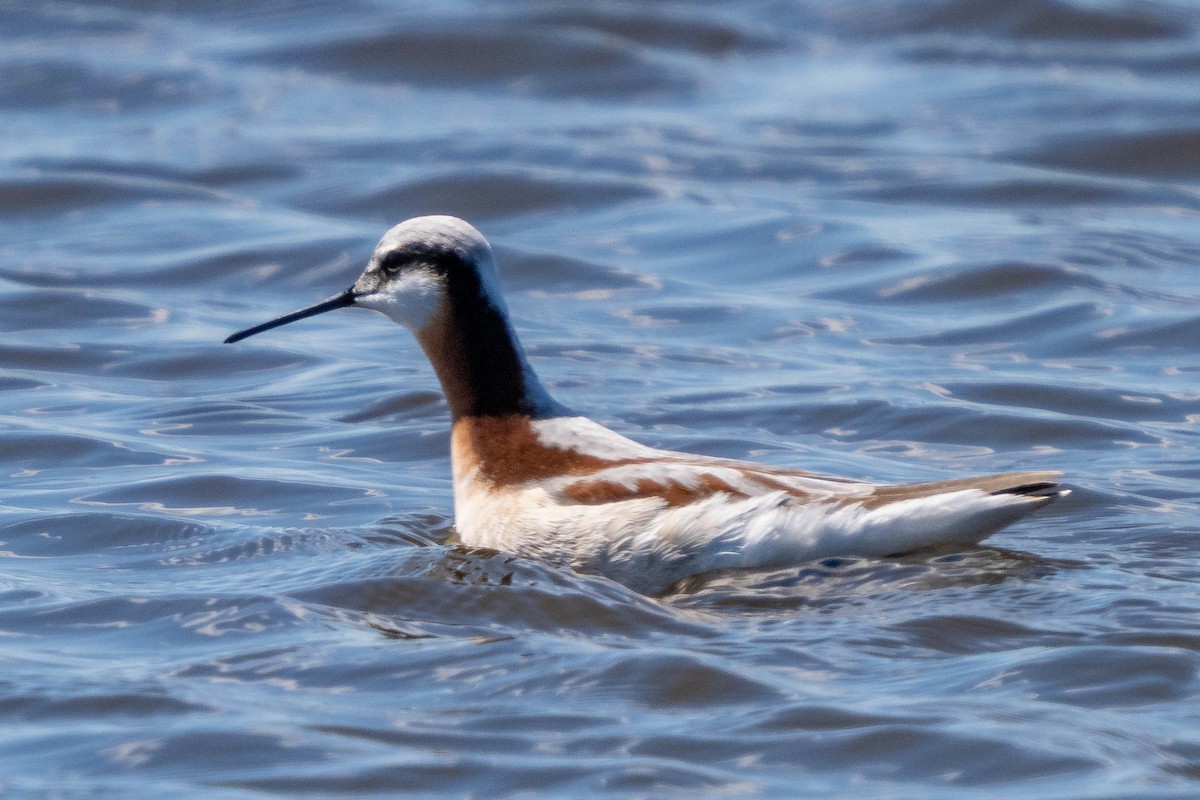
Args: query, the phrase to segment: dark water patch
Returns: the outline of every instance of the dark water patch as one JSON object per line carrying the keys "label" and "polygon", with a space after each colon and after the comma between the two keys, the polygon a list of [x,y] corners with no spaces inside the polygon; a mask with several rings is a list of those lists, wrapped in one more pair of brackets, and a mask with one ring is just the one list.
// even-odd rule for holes
{"label": "dark water patch", "polygon": [[212,712],[212,707],[172,697],[167,689],[155,686],[146,686],[141,691],[111,692],[82,689],[65,696],[57,690],[41,692],[24,689],[18,694],[0,698],[0,712],[11,718],[27,722],[60,722],[64,720],[76,721],[84,717],[94,724],[100,720],[118,720],[145,717],[161,717],[170,718]]}
{"label": "dark water patch", "polygon": [[620,98],[688,95],[697,88],[697,77],[676,63],[661,58],[649,50],[611,36],[599,35],[569,26],[557,26],[523,20],[508,22],[480,18],[471,28],[450,24],[431,24],[428,20],[391,30],[380,30],[336,40],[255,52],[249,59],[281,66],[297,66],[326,73],[352,76],[358,80],[395,84],[450,86],[458,84],[488,85],[519,93]]}
{"label": "dark water patch", "polygon": [[[142,350],[128,355],[110,369],[112,373],[132,378],[155,381],[180,381],[205,378],[217,372],[245,391],[270,383],[279,375],[305,374],[320,362],[313,354],[293,349],[265,347],[260,342],[251,347],[235,347],[221,344],[219,339],[228,333],[224,330],[218,330],[210,343],[203,342],[193,351],[168,349],[158,350]],[[241,403],[254,402],[255,398],[244,396]],[[163,405],[164,409],[176,408],[172,405]]]}
{"label": "dark water patch", "polygon": [[876,242],[854,244],[842,249],[837,249],[822,256],[818,263],[819,267],[830,270],[865,270],[875,268],[881,265],[890,265],[911,262],[917,258],[917,253],[894,246]]}
{"label": "dark water patch", "polygon": [[445,510],[432,509],[390,516],[379,521],[371,527],[371,531],[362,534],[365,540],[374,543],[385,545],[405,543],[420,547],[445,544],[454,537],[453,520]]}
{"label": "dark water patch", "polygon": [[[168,309],[178,320],[221,319],[218,312],[230,306],[262,309],[263,296],[251,290],[269,284],[274,292],[297,290],[290,303],[307,302],[315,292],[328,292],[331,286],[350,284],[370,254],[371,241],[356,236],[352,242],[359,254],[347,249],[346,226],[333,220],[317,227],[292,212],[273,218],[276,224],[253,222],[242,212],[217,213],[218,219],[192,205],[165,207],[152,206],[99,223],[57,227],[60,235],[47,243],[25,243],[14,247],[0,266],[0,277],[22,286],[84,290],[118,289],[126,292],[143,293],[158,306]],[[204,239],[198,231],[211,229],[212,237]],[[229,284],[218,288],[209,284],[225,281]],[[107,232],[97,235],[95,224]]]}
{"label": "dark water patch", "polygon": [[[416,676],[417,664],[432,661],[436,654],[444,655],[447,648],[460,655],[473,645],[460,641],[436,640],[429,636],[414,636],[403,640],[411,648],[403,651],[403,658],[387,659],[387,664],[357,659],[343,663],[332,661],[305,647],[301,640],[286,640],[286,644],[269,648],[247,649],[232,655],[220,654],[210,659],[193,661],[172,669],[169,678],[193,682],[266,687],[289,685],[295,688],[321,689],[346,695],[349,702],[359,692],[392,688],[398,701],[409,688],[399,679]],[[344,633],[350,625],[344,615],[337,623]],[[300,610],[311,617],[313,612],[290,600]],[[412,675],[398,675],[398,669],[411,670]],[[317,622],[321,624],[334,620],[330,617]],[[401,641],[401,637],[388,637],[393,641]]]}
{"label": "dark water patch", "polygon": [[855,396],[831,399],[827,402],[806,405],[803,418],[804,429],[811,431],[838,431],[842,441],[873,442],[866,453],[908,452],[908,442],[937,442],[1006,452],[1050,445],[1103,449],[1125,448],[1130,441],[1146,444],[1156,443],[1160,438],[1133,425],[1083,417],[1062,418],[1035,408],[1016,406],[1004,409],[980,405],[940,405],[935,408],[919,401],[897,402]]}
{"label": "dark water patch", "polygon": [[[460,724],[452,715],[447,719],[430,718],[410,721],[406,726],[384,729],[362,725],[331,724],[314,726],[314,730],[346,739],[383,745],[390,749],[401,748],[448,752],[467,751],[518,755],[535,746],[538,739],[550,733],[560,740],[576,731],[618,724],[617,720],[603,714],[602,710],[581,710],[574,714],[536,713],[530,714],[516,713],[507,708],[496,710],[495,714],[471,720],[469,725]],[[561,755],[561,746],[546,745],[545,751]]]}
{"label": "dark water patch", "polygon": [[[744,288],[769,282],[776,297],[789,287],[789,282],[804,274],[808,266],[820,263],[820,258],[852,236],[837,220],[818,221],[805,214],[788,214],[762,213],[748,216],[732,215],[718,210],[710,213],[699,212],[695,227],[687,227],[660,234],[668,243],[655,260],[655,274],[695,282],[713,270],[733,269],[738,280],[726,288]],[[632,237],[632,246],[637,247],[637,239]]]}
{"label": "dark water patch", "polygon": [[0,391],[7,392],[22,392],[33,391],[52,388],[54,384],[45,381],[41,381],[30,378],[10,376],[0,376]]}
{"label": "dark water patch", "polygon": [[1097,331],[1084,346],[1080,348],[1082,352],[1117,354],[1123,352],[1147,352],[1152,350],[1166,354],[1184,354],[1188,356],[1195,352],[1197,327],[1200,323],[1200,317],[1190,317],[1160,321],[1166,314],[1157,316],[1154,321],[1141,321],[1137,324],[1120,324]]}
{"label": "dark water patch", "polygon": [[1182,737],[1164,744],[1160,752],[1164,770],[1192,781],[1200,780],[1200,741],[1190,737]]}
{"label": "dark water patch", "polygon": [[[276,380],[321,374],[314,366],[318,361],[316,354],[305,352],[304,342],[280,342],[278,348],[265,348],[258,342],[251,348],[236,348],[221,344],[219,338],[228,334],[226,329],[217,329],[210,343],[202,343],[193,350],[168,348],[136,351],[122,358],[107,369],[107,374],[131,379],[184,384],[189,381],[195,381],[194,393],[203,395],[207,377],[220,372],[247,392],[245,399],[251,402],[259,399],[250,394],[255,388],[271,384]],[[315,398],[324,396],[321,382],[314,382],[308,396]],[[159,419],[152,413],[138,412],[138,419]],[[164,404],[164,409],[176,406]]]}
{"label": "dark water patch", "polygon": [[707,628],[684,620],[659,605],[605,579],[582,576],[566,570],[489,551],[450,546],[418,549],[394,555],[386,575],[376,572],[291,593],[306,602],[359,611],[439,627],[461,625],[469,619],[471,629],[491,635],[507,636],[534,630],[572,636],[629,635],[645,628],[694,636],[711,636]]}
{"label": "dark water patch", "polygon": [[668,5],[635,9],[603,6],[547,9],[531,15],[531,22],[589,30],[622,38],[646,47],[671,49],[707,56],[724,56],[735,54],[757,53],[773,49],[780,45],[780,33],[769,29],[764,25],[733,24],[723,19],[702,17],[696,8],[675,10]]}
{"label": "dark water patch", "polygon": [[76,290],[62,291],[37,290],[10,294],[0,299],[0,329],[17,332],[40,332],[62,329],[67,321],[74,327],[137,327],[156,324],[165,316],[164,310],[153,306]]}
{"label": "dark water patch", "polygon": [[352,500],[363,496],[363,490],[331,485],[318,485],[308,481],[239,477],[217,474],[199,474],[136,481],[127,485],[81,495],[74,500],[80,504],[102,506],[131,506],[150,511],[177,515],[232,516],[251,517],[282,513],[282,509],[314,508],[331,502]]}
{"label": "dark water patch", "polygon": [[210,401],[194,401],[184,404],[172,404],[155,409],[142,432],[162,437],[246,436],[279,436],[309,430],[312,424],[301,415],[276,409],[270,409],[242,402],[214,400]]}
{"label": "dark water patch", "polygon": [[[806,708],[797,715],[794,705],[786,718],[794,724],[762,732],[756,727],[746,731],[734,719],[734,730],[743,735],[724,736],[699,730],[670,730],[653,739],[631,744],[636,754],[667,757],[669,753],[692,752],[705,764],[732,769],[748,760],[755,764],[758,777],[768,780],[774,769],[792,770],[798,763],[804,767],[810,785],[823,774],[853,772],[857,791],[870,791],[876,781],[888,787],[881,794],[888,796],[899,787],[927,781],[947,786],[985,786],[1012,781],[1030,781],[1098,770],[1103,763],[1062,747],[1048,748],[964,730],[931,713],[907,719],[874,714],[839,713],[819,708],[815,714]],[[815,727],[807,726],[811,719],[818,723]]]}
{"label": "dark water patch", "polygon": [[1136,297],[1164,299],[1170,296],[1192,304],[1195,288],[1187,281],[1172,284],[1181,294],[1165,294],[1154,289],[1155,282],[1140,277],[1130,278],[1130,274],[1173,272],[1200,259],[1200,247],[1183,237],[1158,232],[1133,229],[1108,230],[1101,236],[1089,235],[1064,242],[1062,259],[1067,263],[1124,278],[1123,289]]}
{"label": "dark water patch", "polygon": [[[331,21],[326,11],[328,6],[319,0],[264,0],[250,5],[234,0],[104,0],[103,6],[135,13],[139,19],[149,14],[160,14],[171,18],[177,15],[195,15],[210,22],[222,22],[231,26],[248,25],[259,22],[268,27],[287,22],[302,22],[312,25],[329,25]],[[342,8],[348,13],[360,14],[378,11],[378,3],[348,0]]]}
{"label": "dark water patch", "polygon": [[193,184],[213,189],[284,182],[301,178],[305,171],[297,165],[284,161],[248,161],[241,163],[224,160],[211,165],[190,168],[150,161],[124,161],[112,159],[81,157],[68,157],[58,159],[36,158],[20,161],[16,166],[34,171],[39,174],[57,174],[100,175],[181,184]]}
{"label": "dark water patch", "polygon": [[[1137,192],[1128,187],[1101,182],[1059,177],[1055,178],[1033,179],[1012,179],[997,181],[935,181],[927,180],[890,182],[886,187],[863,190],[857,193],[866,199],[907,204],[921,202],[951,206],[970,205],[990,208],[1011,206],[1056,207],[1127,202],[1133,198],[1151,199],[1147,193]],[[1182,201],[1185,206],[1195,205],[1195,199],[1185,194],[1177,194],[1176,202]]]}
{"label": "dark water patch", "polygon": [[825,705],[809,702],[793,702],[782,706],[763,711],[749,718],[737,721],[736,730],[752,735],[792,734],[801,731],[830,731],[866,729],[889,725],[931,723],[934,715],[900,718],[882,713],[850,709],[834,704]]}
{"label": "dark water patch", "polygon": [[674,758],[650,758],[643,756],[625,759],[600,772],[597,781],[599,790],[643,794],[690,792],[714,792],[724,794],[736,794],[759,790],[765,781],[744,778],[734,773],[703,764],[684,764]]}
{"label": "dark water patch", "polygon": [[[925,725],[891,724],[852,733],[842,732],[806,736],[796,734],[755,741],[735,740],[731,742],[700,734],[667,735],[633,748],[636,753],[696,751],[704,763],[732,767],[750,758],[763,770],[792,767],[799,761],[813,775],[853,771],[860,791],[871,791],[876,781],[892,788],[913,781],[929,781],[955,787],[988,785],[1009,780],[1028,781],[1096,770],[1102,762],[1081,757],[1064,750],[1051,750],[1012,744],[1002,739],[956,732],[931,734]],[[1019,764],[1015,771],[1007,769],[1009,764]],[[880,786],[885,797],[891,794]]]}
{"label": "dark water patch", "polygon": [[[686,391],[669,393],[647,408],[620,409],[621,422],[647,432],[654,432],[654,445],[669,449],[738,458],[756,457],[748,454],[758,450],[772,450],[786,444],[775,437],[799,435],[809,430],[806,410],[792,399],[774,396],[765,391],[739,389],[724,391],[696,392]],[[780,417],[795,417],[795,426],[790,429],[779,429]],[[718,435],[721,430],[740,431],[742,435]],[[801,452],[796,458],[803,459],[808,453]]]}
{"label": "dark water patch", "polygon": [[0,540],[6,550],[21,556],[54,557],[89,553],[116,556],[124,554],[173,549],[179,547],[191,547],[215,533],[211,527],[196,522],[172,519],[161,516],[141,516],[110,514],[99,512],[81,512],[67,515],[52,515],[0,526]]}
{"label": "dark water patch", "polygon": [[[296,529],[292,530],[270,530],[261,534],[248,530],[236,535],[193,537],[185,543],[161,543],[153,555],[153,565],[185,568],[205,565],[224,564],[249,560],[272,560],[291,554],[336,557],[344,550],[361,548],[364,542],[353,535],[324,529]],[[296,559],[282,566],[271,564],[272,568],[285,570],[292,579],[320,580],[338,567],[305,559]],[[261,565],[265,578],[268,565]],[[142,564],[150,566],[149,562],[143,558]]]}
{"label": "dark water patch", "polygon": [[[1176,128],[1172,125],[1165,130],[1142,131],[1120,134],[1098,134],[1093,131],[1083,138],[1075,136],[1065,140],[1053,142],[1041,148],[1016,153],[1016,157],[1027,162],[1060,169],[1123,176],[1172,180],[1195,179],[1200,173],[1200,130],[1193,128]],[[1194,201],[1184,205],[1192,208]]]}
{"label": "dark water patch", "polygon": [[[113,745],[104,752],[116,770],[136,769],[145,776],[188,774],[197,758],[208,764],[222,776],[237,775],[241,770],[254,774],[261,772],[264,763],[286,764],[295,768],[326,762],[330,755],[319,743],[302,741],[281,732],[252,731],[226,721],[213,720],[182,731],[145,732],[144,738],[132,738]],[[218,786],[230,784],[229,778],[215,782]]]}
{"label": "dark water patch", "polygon": [[1179,632],[1171,633],[1135,632],[1137,633],[1117,633],[1097,638],[1094,643],[1098,645],[1111,646],[1120,648],[1129,647],[1143,647],[1147,648],[1188,650],[1200,653],[1200,634]]}
{"label": "dark water patch", "polygon": [[[778,117],[764,117],[755,121],[761,136],[768,141],[789,145],[809,143],[830,144],[835,148],[831,151],[822,146],[819,152],[823,155],[837,154],[846,155],[851,153],[837,149],[856,140],[884,140],[897,134],[902,128],[897,121],[881,117],[871,117],[859,119],[819,119],[799,118],[787,115]],[[868,149],[860,146],[854,152],[861,155],[867,153]]]}
{"label": "dark water patch", "polygon": [[440,754],[419,752],[406,753],[402,764],[380,764],[376,758],[358,766],[350,773],[333,765],[311,762],[275,776],[229,776],[218,782],[218,786],[281,794],[291,796],[314,791],[323,795],[359,795],[371,793],[392,793],[411,794],[430,792],[458,795],[478,788],[492,796],[542,792],[559,788],[571,789],[591,783],[592,769],[584,765],[547,757],[533,757],[500,759],[466,753]]}
{"label": "dark water patch", "polygon": [[138,27],[134,20],[102,12],[90,14],[79,8],[48,5],[44,6],[24,6],[16,4],[6,4],[0,7],[0,20],[6,35],[11,41],[23,44],[30,42],[44,42],[50,39],[63,40],[73,39],[90,40],[106,40],[118,35],[133,33]]}
{"label": "dark water patch", "polygon": [[449,458],[449,419],[439,406],[436,413],[401,427],[366,425],[360,428],[337,431],[335,435],[322,440],[322,458],[341,463],[362,462],[368,469],[381,470],[380,478],[386,480],[388,476],[387,470],[391,464],[414,462],[437,465],[439,476],[449,477],[449,469],[440,467]]}
{"label": "dark water patch", "polygon": [[[1016,350],[1020,352],[1037,353],[1045,348],[1044,342],[1054,342],[1050,346],[1056,354],[1064,355],[1090,342],[1089,332],[1110,319],[1105,307],[1099,304],[1086,302],[1037,307],[1023,313],[998,315],[989,319],[987,312],[982,309],[964,324],[953,325],[943,330],[880,338],[874,342],[881,345],[941,347],[986,346]],[[1040,335],[1034,341],[1029,338],[1029,331],[1038,331]]]}
{"label": "dark water patch", "polygon": [[59,173],[51,174],[9,176],[0,180],[0,217],[25,218],[55,215],[87,209],[136,203],[182,202],[199,200],[223,203],[237,203],[236,198],[204,187],[155,180],[97,173]]}
{"label": "dark water patch", "polygon": [[349,423],[373,422],[413,417],[441,416],[445,414],[445,403],[440,393],[424,390],[417,390],[395,395],[373,402],[360,410],[342,416],[337,421]]}
{"label": "dark water patch", "polygon": [[79,61],[40,59],[35,61],[0,64],[0,107],[29,112],[58,108],[112,115],[127,112],[188,105],[215,99],[222,91],[195,72],[154,70],[100,66]]}
{"label": "dark water patch", "polygon": [[[319,230],[308,230],[284,240],[266,231],[260,238],[242,242],[223,240],[215,246],[193,248],[184,243],[172,247],[163,242],[163,250],[142,252],[119,246],[116,253],[78,250],[56,257],[53,263],[11,268],[0,267],[0,277],[22,285],[49,288],[128,288],[133,280],[141,289],[177,288],[181,285],[200,286],[206,283],[231,280],[221,295],[247,307],[257,297],[246,293],[252,288],[268,283],[278,290],[311,287],[315,289],[327,288],[331,280],[350,282],[357,272],[351,265],[344,243],[332,242]],[[361,263],[365,264],[370,248],[357,238],[354,243],[363,250]],[[121,262],[120,268],[114,268],[111,261],[117,257]],[[178,297],[173,293],[159,296],[165,300]],[[107,263],[106,267],[96,267],[97,262]],[[211,301],[219,308],[219,297]]]}
{"label": "dark water patch", "polygon": [[812,743],[805,756],[812,764],[837,764],[839,769],[853,768],[870,778],[930,781],[958,787],[995,785],[1091,773],[1103,767],[1103,762],[1079,753],[1074,748],[1048,747],[1043,744],[1014,741],[979,733],[914,725],[890,725],[857,732],[847,732]]}
{"label": "dark water patch", "polygon": [[1003,671],[993,679],[1000,684],[1026,690],[1035,685],[1037,694],[1045,701],[1090,708],[1115,708],[1165,702],[1181,702],[1194,694],[1200,659],[1195,653],[1180,652],[1174,648],[1075,646],[1060,648],[1048,655],[1036,655]]}
{"label": "dark water patch", "polygon": [[1121,7],[1117,8],[1087,7],[1062,0],[1025,0],[997,5],[981,0],[942,0],[938,2],[915,4],[885,2],[870,15],[856,14],[854,20],[860,29],[875,35],[941,33],[1023,41],[1082,41],[1100,44],[1148,41],[1181,37],[1190,32],[1190,26],[1170,14],[1168,6],[1156,8]]}
{"label": "dark water patch", "polygon": [[[1067,40],[990,40],[986,38],[947,34],[921,37],[897,50],[906,60],[924,67],[967,67],[975,69],[1038,69],[1051,70],[1068,65],[1089,71],[1120,70],[1151,76],[1180,77],[1192,74],[1200,64],[1200,57],[1187,40],[1118,43],[1112,47],[1097,47],[1087,42]],[[1085,108],[1073,109],[1073,116],[1082,113]]]}
{"label": "dark water patch", "polygon": [[550,170],[493,170],[478,172],[448,172],[436,177],[398,182],[380,187],[362,189],[350,187],[338,192],[322,191],[318,197],[302,197],[298,203],[314,210],[376,220],[381,225],[390,225],[405,217],[431,213],[449,214],[469,219],[490,220],[567,208],[579,210],[628,203],[653,197],[653,191],[636,183],[568,175]]}
{"label": "dark water patch", "polygon": [[1010,407],[1038,409],[1065,415],[1087,416],[1092,418],[1138,422],[1149,420],[1185,423],[1200,413],[1200,398],[1176,397],[1158,392],[1075,383],[1052,383],[1048,381],[1039,386],[1019,386],[989,381],[944,383],[940,385],[952,396],[976,403]]}
{"label": "dark water patch", "polygon": [[971,303],[987,298],[1007,295],[1061,293],[1077,288],[1103,291],[1105,283],[1079,269],[1061,265],[1015,261],[999,261],[984,263],[959,265],[915,274],[909,273],[897,280],[889,276],[883,281],[876,280],[857,286],[844,284],[834,292],[824,292],[819,296],[864,302],[883,302],[889,304],[909,302],[924,303],[964,302]]}
{"label": "dark water patch", "polygon": [[[725,347],[697,347],[663,350],[659,358],[663,362],[678,366],[684,365],[716,367],[717,366],[733,367],[742,363],[742,352],[736,349]],[[669,323],[673,320],[670,316],[657,321],[652,317],[645,317],[652,327],[656,324]],[[619,311],[618,316],[629,319],[636,323],[642,321],[637,315]]]}
{"label": "dark water patch", "polygon": [[[419,145],[421,163],[436,164],[446,168],[502,163],[558,165],[571,167],[578,174],[621,175],[653,185],[671,193],[682,191],[716,205],[722,205],[723,190],[711,191],[711,184],[735,184],[749,179],[773,184],[812,183],[847,174],[853,160],[868,157],[876,135],[884,137],[868,127],[802,126],[771,118],[745,132],[746,139],[733,151],[704,129],[661,124],[645,129],[617,123],[603,127],[582,127],[569,131],[548,131],[518,147],[486,140],[463,139],[448,146],[443,143]],[[389,153],[385,143],[336,144],[339,154],[377,160]]]}
{"label": "dark water patch", "polygon": [[632,358],[639,354],[639,347],[612,341],[584,341],[567,343],[539,343],[535,348],[529,348],[541,357],[564,361],[576,360],[589,363]]}
{"label": "dark water patch", "polygon": [[[673,161],[661,155],[662,147],[641,147],[642,152],[635,162],[648,175],[657,179],[670,189],[678,189],[671,179],[686,181],[694,199],[701,205],[723,206],[725,195],[719,185],[732,185],[747,181],[761,182],[767,185],[810,186],[814,192],[823,184],[842,181],[858,173],[861,161],[869,156],[870,145],[844,139],[831,144],[810,141],[801,143],[775,142],[750,146],[731,154],[710,144],[687,147],[673,153]],[[898,168],[879,177],[891,181],[907,173]]]}
{"label": "dark water patch", "polygon": [[615,693],[630,698],[640,707],[659,710],[684,709],[690,712],[698,709],[740,705],[747,702],[775,704],[787,700],[787,694],[758,678],[719,661],[684,652],[633,652],[617,658],[608,658],[601,667],[574,676],[562,685],[563,690],[593,694]]}
{"label": "dark water patch", "polygon": [[911,646],[925,648],[937,653],[983,653],[1037,647],[1055,647],[1077,641],[1079,637],[1064,631],[1033,627],[1010,621],[988,617],[947,614],[941,614],[906,621],[889,627],[889,631],[897,635]]}
{"label": "dark water patch", "polygon": [[78,434],[56,433],[46,431],[28,432],[7,430],[0,432],[0,460],[8,469],[41,470],[60,468],[72,463],[84,468],[106,468],[141,465],[166,464],[172,455],[139,449],[118,441]]}
{"label": "dark water patch", "polygon": [[568,294],[585,299],[606,299],[614,293],[661,288],[661,282],[654,276],[636,273],[626,268],[600,264],[556,254],[510,252],[500,248],[497,253],[497,259],[501,265],[505,285],[514,289],[528,291],[537,296]]}
{"label": "dark water patch", "polygon": [[644,326],[681,325],[685,326],[702,327],[717,321],[730,325],[746,324],[748,310],[743,306],[721,303],[708,303],[683,302],[666,304],[640,304],[628,315],[639,325]]}
{"label": "dark water patch", "polygon": [[677,607],[723,609],[770,616],[806,612],[835,615],[848,608],[871,605],[914,592],[931,592],[996,585],[1009,581],[1033,580],[1050,577],[1060,571],[1079,568],[1080,563],[1042,558],[1033,554],[987,547],[974,547],[943,552],[932,550],[886,559],[834,558],[790,568],[722,571],[683,580],[663,600]]}
{"label": "dark water patch", "polygon": [[[395,391],[397,385],[435,386],[435,379],[428,368],[417,371],[415,366],[411,369],[363,361],[347,364],[339,361],[326,369],[290,370],[276,370],[248,373],[241,387],[241,399],[254,407],[306,415],[309,419],[325,421],[361,408]],[[294,346],[303,348],[310,340],[300,339]],[[319,342],[310,349],[319,350],[322,346]],[[408,343],[397,343],[401,349]],[[418,355],[409,351],[414,360]]]}
{"label": "dark water patch", "polygon": [[117,652],[137,641],[155,642],[160,646],[170,643],[203,645],[222,637],[253,637],[269,631],[285,631],[309,624],[296,605],[274,597],[230,594],[195,595],[175,595],[104,597],[24,606],[0,611],[0,628],[10,635],[29,635],[41,637],[68,635],[80,640],[90,639],[95,652]]}
{"label": "dark water patch", "polygon": [[760,332],[754,337],[754,341],[770,344],[796,344],[828,332],[839,332],[844,330],[851,321],[845,318],[840,320],[831,318],[791,319],[777,325],[767,332]]}
{"label": "dark water patch", "polygon": [[219,251],[187,254],[175,265],[148,275],[150,281],[177,282],[182,274],[190,274],[193,281],[233,279],[229,296],[245,308],[253,308],[258,298],[254,291],[265,285],[271,286],[277,291],[281,289],[303,289],[324,290],[337,285],[349,285],[369,259],[371,243],[360,238],[352,240],[329,237],[321,229],[313,228],[300,234],[223,246]]}

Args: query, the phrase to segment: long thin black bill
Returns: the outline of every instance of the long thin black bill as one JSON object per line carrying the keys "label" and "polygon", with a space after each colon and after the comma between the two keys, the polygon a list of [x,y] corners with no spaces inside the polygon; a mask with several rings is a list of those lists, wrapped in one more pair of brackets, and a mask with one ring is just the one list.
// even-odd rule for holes
{"label": "long thin black bill", "polygon": [[232,334],[223,341],[227,344],[234,343],[262,332],[309,317],[326,312],[354,305],[356,296],[353,287],[316,304],[269,321]]}

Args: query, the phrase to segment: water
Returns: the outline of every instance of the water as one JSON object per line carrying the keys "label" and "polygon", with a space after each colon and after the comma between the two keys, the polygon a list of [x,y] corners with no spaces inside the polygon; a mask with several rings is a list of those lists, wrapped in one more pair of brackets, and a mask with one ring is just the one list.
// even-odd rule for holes
{"label": "water", "polygon": [[[11,797],[392,796],[1194,798],[1200,776],[1200,534],[1196,420],[1200,418],[1200,6],[1185,2],[923,0],[867,3],[276,2],[11,2],[0,7],[0,795]],[[377,315],[347,310],[227,347],[224,336],[348,286],[386,226],[421,212],[464,215],[495,243],[510,303],[535,366],[558,398],[649,444],[896,482],[1017,469],[1064,469],[1073,496],[975,549],[875,561],[850,559],[689,581],[663,598],[644,598],[605,580],[453,546],[446,411],[430,369],[404,331]]]}

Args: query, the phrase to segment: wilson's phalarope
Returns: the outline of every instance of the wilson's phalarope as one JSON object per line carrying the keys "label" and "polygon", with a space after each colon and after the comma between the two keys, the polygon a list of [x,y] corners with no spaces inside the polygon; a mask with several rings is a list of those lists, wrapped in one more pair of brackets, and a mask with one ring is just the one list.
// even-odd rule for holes
{"label": "wilson's phalarope", "polygon": [[972,544],[1068,492],[1053,481],[1058,472],[1025,472],[906,485],[878,485],[766,465],[660,450],[639,444],[565,408],[549,396],[530,367],[510,322],[489,244],[475,228],[456,217],[434,216],[411,219],[386,232],[354,286],[322,302],[232,335],[228,343],[326,311],[351,306],[379,310],[411,331],[429,358],[444,390],[452,420],[451,453],[457,531],[463,543],[568,565],[585,572],[604,574],[646,594],[662,591],[681,578],[716,569],[786,565],[831,556],[889,556],[941,544]]}

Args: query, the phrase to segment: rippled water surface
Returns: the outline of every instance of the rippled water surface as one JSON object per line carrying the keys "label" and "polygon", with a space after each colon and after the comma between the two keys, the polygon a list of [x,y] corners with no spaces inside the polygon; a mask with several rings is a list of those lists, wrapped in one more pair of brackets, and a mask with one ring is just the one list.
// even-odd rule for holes
{"label": "rippled water surface", "polygon": [[[1200,466],[1200,5],[1178,1],[658,2],[16,2],[0,3],[0,795],[18,797],[506,796],[645,797],[1192,798],[1200,791]],[[649,444],[894,482],[1019,469],[1063,469],[1075,493],[977,549],[709,576],[649,599],[603,579],[453,546],[446,409],[429,366],[403,330],[368,312],[335,313],[230,347],[223,336],[344,288],[388,225],[422,212],[466,216],[496,244],[505,289],[535,366],[558,398]]]}

